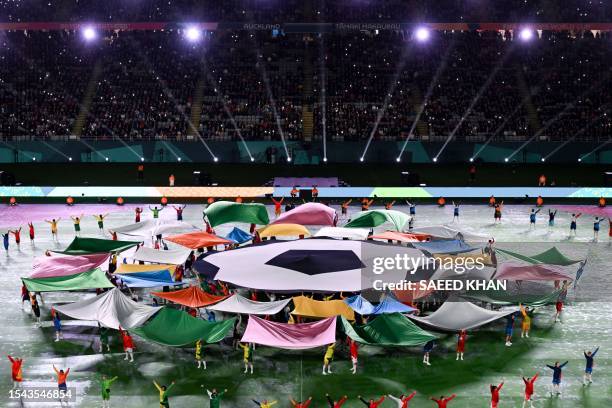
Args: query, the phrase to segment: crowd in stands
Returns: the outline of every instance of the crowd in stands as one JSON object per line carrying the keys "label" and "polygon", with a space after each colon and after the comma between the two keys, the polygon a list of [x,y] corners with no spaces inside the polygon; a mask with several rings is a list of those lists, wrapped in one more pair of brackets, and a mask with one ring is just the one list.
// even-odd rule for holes
{"label": "crowd in stands", "polygon": [[191,45],[175,30],[106,33],[94,43],[85,43],[79,33],[68,31],[16,31],[0,33],[0,139],[62,138],[146,140],[281,140],[300,140],[304,134],[304,112],[313,109],[313,139],[322,138],[324,117],[326,137],[333,140],[400,140],[411,139],[443,141],[451,134],[456,140],[484,141],[493,136],[497,140],[520,141],[534,136],[551,140],[606,140],[612,133],[610,84],[612,53],[610,34],[544,32],[530,43],[511,39],[509,32],[435,32],[426,44],[414,41],[409,31],[349,31],[325,35],[298,34],[273,36],[269,31],[250,32],[221,30],[206,34],[202,41]]}
{"label": "crowd in stands", "polygon": [[382,22],[420,22],[424,21],[443,22],[455,21],[476,22],[480,21],[493,22],[528,21],[555,22],[609,22],[612,16],[612,6],[606,1],[578,0],[550,1],[546,0],[370,0],[262,0],[160,0],[138,1],[114,0],[72,0],[59,2],[28,0],[0,0],[0,21],[7,22],[40,21],[97,21],[114,22],[137,21],[194,21],[257,22],[271,23],[317,21],[323,19],[336,22]]}

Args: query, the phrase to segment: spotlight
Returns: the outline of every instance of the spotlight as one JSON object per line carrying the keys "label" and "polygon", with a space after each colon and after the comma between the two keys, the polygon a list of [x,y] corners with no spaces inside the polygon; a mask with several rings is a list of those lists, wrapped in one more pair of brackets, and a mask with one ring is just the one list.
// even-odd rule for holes
{"label": "spotlight", "polygon": [[36,161],[36,157],[32,157],[32,160],[35,161]]}
{"label": "spotlight", "polygon": [[68,160],[71,161],[72,161],[72,157],[68,157]]}
{"label": "spotlight", "polygon": [[185,34],[186,39],[191,42],[195,42],[199,41],[202,35],[202,33],[199,28],[195,26],[191,26],[186,29]]}
{"label": "spotlight", "polygon": [[105,161],[107,161],[108,163],[109,159],[108,157],[107,157],[105,157]]}
{"label": "spotlight", "polygon": [[214,157],[213,161],[214,159],[214,162],[218,162],[219,158],[218,160],[218,157]]}
{"label": "spotlight", "polygon": [[145,160],[144,157],[141,157],[140,160],[142,162],[146,161]]}
{"label": "spotlight", "polygon": [[87,41],[92,41],[96,39],[97,38],[97,34],[96,30],[92,27],[91,26],[87,26],[82,30],[82,34],[83,38]]}
{"label": "spotlight", "polygon": [[507,162],[509,161],[509,158],[505,158],[504,161]]}
{"label": "spotlight", "polygon": [[253,162],[255,161],[254,157],[250,157],[250,161]]}
{"label": "spotlight", "polygon": [[433,162],[437,162],[438,158],[436,157],[434,157],[433,160]]}
{"label": "spotlight", "polygon": [[577,161],[580,162],[582,161],[582,158],[578,158]]}
{"label": "spotlight", "polygon": [[545,156],[544,158],[543,156],[541,159],[541,162],[545,162],[546,160]]}
{"label": "spotlight", "polygon": [[327,157],[324,157],[323,160],[325,162],[327,162]]}
{"label": "spotlight", "polygon": [[360,157],[359,161],[360,159],[360,162],[362,162],[364,161],[364,157]]}
{"label": "spotlight", "polygon": [[524,28],[520,31],[519,35],[520,39],[526,42],[532,40],[532,39],[534,35],[533,30],[532,30],[529,28]]}
{"label": "spotlight", "polygon": [[176,159],[180,162],[183,160],[181,159],[183,158],[179,157]]}
{"label": "spotlight", "polygon": [[430,32],[428,28],[424,27],[420,27],[415,31],[415,35],[416,39],[420,42],[424,42],[428,40],[430,36]]}
{"label": "spotlight", "polygon": [[399,157],[397,157],[396,160],[396,162],[400,162],[401,158]]}
{"label": "spotlight", "polygon": [[286,162],[291,162],[292,159],[290,159],[292,158],[288,156],[286,160],[288,161]]}
{"label": "spotlight", "polygon": [[474,158],[472,157],[468,160],[471,162],[475,161],[474,160]]}

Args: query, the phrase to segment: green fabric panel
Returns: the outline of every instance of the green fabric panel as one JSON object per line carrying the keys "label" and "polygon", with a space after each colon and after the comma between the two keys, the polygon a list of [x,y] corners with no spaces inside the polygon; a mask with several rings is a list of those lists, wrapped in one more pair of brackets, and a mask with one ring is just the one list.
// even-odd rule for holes
{"label": "green fabric panel", "polygon": [[231,222],[239,222],[262,225],[267,225],[270,221],[265,205],[260,203],[239,203],[224,201],[219,201],[212,204],[205,209],[204,213],[207,217],[212,227]]}
{"label": "green fabric panel", "polygon": [[556,247],[553,247],[548,250],[530,257],[513,252],[505,250],[498,248],[494,249],[498,252],[529,263],[532,264],[543,264],[565,266],[571,265],[582,261],[580,260],[573,260],[568,258],[559,251]]}
{"label": "green fabric panel", "polygon": [[495,290],[490,290],[488,291],[469,291],[461,296],[464,298],[475,301],[479,301],[495,305],[502,306],[517,305],[522,304],[528,306],[537,307],[555,303],[557,300],[561,291],[559,290],[553,291],[552,293],[543,295],[539,294],[511,294],[503,291]]}
{"label": "green fabric panel", "polygon": [[581,262],[581,260],[575,260],[568,258],[563,254],[555,247],[553,247],[548,250],[541,253],[533,256],[532,258],[544,264],[549,264],[553,265],[566,266]]}
{"label": "green fabric panel", "polygon": [[380,210],[368,210],[360,213],[351,219],[351,221],[344,226],[348,228],[373,228],[388,222],[392,223],[396,231],[401,231],[404,225],[408,222],[409,218],[408,215],[398,211]]}
{"label": "green fabric panel", "polygon": [[346,335],[355,341],[364,344],[386,346],[418,346],[427,343],[428,341],[436,339],[435,335],[421,329],[408,319],[399,313],[392,313],[380,315],[366,325],[358,326],[353,326],[346,318],[341,317],[342,324]]}
{"label": "green fabric panel", "polygon": [[98,253],[122,252],[139,244],[142,242],[112,240],[93,238],[85,238],[75,237],[69,246],[63,251],[52,251],[55,252],[70,255],[82,255]]}
{"label": "green fabric panel", "polygon": [[57,277],[43,278],[22,278],[22,280],[28,290],[32,292],[67,291],[74,290],[83,290],[101,288],[114,288],[112,284],[106,277],[105,273],[100,268],[96,268],[89,271],[73,275]]}
{"label": "green fabric panel", "polygon": [[185,312],[167,307],[165,307],[157,313],[153,319],[141,327],[132,330],[130,331],[145,339],[164,345],[178,347],[195,343],[198,340],[202,340],[205,344],[216,343],[222,340],[234,326],[235,318],[230,319],[217,322],[210,322],[195,318]]}

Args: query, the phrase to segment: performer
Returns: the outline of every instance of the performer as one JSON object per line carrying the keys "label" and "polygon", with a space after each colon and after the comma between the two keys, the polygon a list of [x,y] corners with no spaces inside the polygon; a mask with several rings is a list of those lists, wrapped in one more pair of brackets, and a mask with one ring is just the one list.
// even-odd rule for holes
{"label": "performer", "polygon": [[139,207],[137,207],[134,209],[135,213],[135,223],[139,223],[141,220],[141,215],[143,211],[143,209]]}
{"label": "performer", "polygon": [[[211,392],[208,388],[206,391],[210,400],[210,405],[209,403],[210,408],[220,408],[221,401],[223,397],[227,391],[227,389],[222,390],[224,391],[218,392],[216,388],[213,388]],[[203,385],[200,387],[204,387]]]}
{"label": "performer", "polygon": [[576,236],[577,224],[577,219],[583,214],[579,213],[577,214],[572,214],[571,218],[570,229],[570,238],[572,235]]}
{"label": "performer", "polygon": [[200,368],[207,369],[206,362],[202,357],[202,349],[203,347],[202,342],[200,339],[196,341],[195,355],[195,359],[197,363],[197,368]]}
{"label": "performer", "polygon": [[348,199],[350,200],[344,201],[341,205],[341,216],[342,214],[343,218],[347,218],[346,217],[348,213],[348,208],[350,204],[352,201],[352,199]]}
{"label": "performer", "polygon": [[594,358],[599,350],[599,346],[593,351],[583,352],[585,357],[586,361],[585,373],[583,379],[583,385],[586,385],[587,381],[590,385],[593,381],[592,380],[592,375],[594,363]]}
{"label": "performer", "polygon": [[503,380],[498,386],[492,385],[490,385],[491,399],[491,408],[498,408],[499,400],[500,399],[499,394],[504,384]]}
{"label": "performer", "polygon": [[375,401],[376,400],[371,399],[368,401],[367,401],[360,396],[358,396],[358,399],[366,405],[366,407],[371,408],[378,408],[382,403],[385,399],[385,395],[381,396],[379,400]]}
{"label": "performer", "polygon": [[536,225],[536,216],[540,211],[542,209],[536,209],[538,210],[532,209],[529,217],[530,219],[530,229],[533,228],[535,229]]}
{"label": "performer", "polygon": [[326,398],[328,402],[330,408],[341,408],[343,404],[347,401],[348,398],[347,395],[345,395],[341,398],[338,400],[334,402],[330,396],[330,395],[326,393]]}
{"label": "performer", "polygon": [[244,344],[239,342],[239,346],[243,349],[243,351],[244,373],[246,374],[250,368],[250,373],[253,374],[253,370],[254,366],[253,362],[254,360],[253,351],[253,347],[252,343]]}
{"label": "performer", "polygon": [[58,222],[62,219],[61,218],[49,220],[45,220],[45,222],[49,223],[51,228],[52,238],[53,240],[57,241],[58,226]]}
{"label": "performer", "polygon": [[[65,393],[68,391],[66,382],[71,368],[67,368],[65,372],[63,369],[58,370],[53,364],[53,368],[56,374],[57,378],[58,388],[61,393]],[[63,406],[63,402],[68,398],[65,396],[60,396],[59,401],[60,399],[60,406]],[[68,405],[67,401],[66,402]]]}
{"label": "performer", "polygon": [[433,349],[435,346],[435,342],[434,340],[430,340],[424,345],[423,350],[424,354],[423,363],[429,366],[431,365],[430,362],[430,354]]}
{"label": "performer", "polygon": [[51,314],[54,326],[56,336],[55,341],[56,342],[57,342],[61,339],[63,339],[61,320],[58,312],[52,307],[51,310]]}
{"label": "performer", "polygon": [[81,216],[73,217],[71,216],[70,218],[72,219],[76,236],[80,236],[80,232],[81,230],[80,225],[81,219],[83,216],[83,214],[79,215]]}
{"label": "performer", "polygon": [[459,219],[459,204],[456,204],[453,200],[452,205],[453,203],[453,222],[458,221]]}
{"label": "performer", "polygon": [[551,211],[549,208],[548,212],[549,218],[548,224],[549,228],[550,228],[554,227],[555,219],[556,213],[557,215],[557,210]]}
{"label": "performer", "polygon": [[499,203],[494,204],[494,222],[497,223],[497,222],[501,223],[502,214],[503,206],[503,201],[502,201]]}
{"label": "performer", "polygon": [[512,346],[512,340],[515,317],[515,314],[513,313],[507,317],[507,321],[505,331],[505,345],[509,347],[510,346]]}
{"label": "performer", "polygon": [[308,399],[302,402],[298,402],[293,399],[290,399],[290,403],[292,404],[292,407],[299,408],[308,408],[312,400],[312,397],[309,397]]}
{"label": "performer", "polygon": [[594,241],[597,241],[600,228],[600,224],[601,220],[599,217],[595,217],[594,223],[593,225],[594,237]]}
{"label": "performer", "polygon": [[159,214],[164,208],[165,207],[159,208],[156,206],[153,208],[152,209],[149,205],[149,210],[153,213],[153,217],[154,219],[158,219],[159,218]]}
{"label": "performer", "polygon": [[395,200],[393,200],[393,201],[385,203],[385,209],[387,210],[391,210],[394,204],[395,204]]}
{"label": "performer", "polygon": [[351,372],[352,370],[352,374],[356,374],[358,361],[358,346],[357,342],[349,338],[348,339],[349,343],[349,347],[352,365]]}
{"label": "performer", "polygon": [[363,202],[362,200],[361,211],[368,211],[370,207],[374,201],[374,199],[369,200],[366,198],[364,198]]}
{"label": "performer", "polygon": [[388,394],[388,397],[397,404],[397,408],[408,408],[409,406],[409,401],[413,399],[417,392],[415,391],[414,391],[406,397],[403,393],[399,398],[393,396],[393,395]]}
{"label": "performer", "polygon": [[30,222],[28,223],[29,231],[29,235],[32,246],[34,246],[35,232],[35,230],[32,222]]}
{"label": "performer", "polygon": [[22,366],[23,362],[23,358],[14,358],[9,355],[7,356],[10,361],[12,366],[11,369],[11,373],[13,384],[13,388],[19,388],[23,379]]}
{"label": "performer", "polygon": [[20,244],[20,234],[22,229],[21,225],[18,229],[14,230],[10,230],[9,233],[13,234],[15,239],[15,242],[19,250]]}
{"label": "performer", "polygon": [[553,365],[555,366],[546,365],[549,369],[553,370],[553,377],[552,382],[551,397],[553,394],[553,390],[557,395],[561,394],[560,390],[560,386],[562,377],[562,370],[568,363],[568,361],[560,365],[558,361]]}
{"label": "performer", "polygon": [[160,408],[168,408],[170,407],[168,397],[168,393],[175,383],[174,381],[168,386],[167,387],[164,385],[160,386],[156,381],[153,381],[153,383],[157,389],[159,393],[159,400]]}
{"label": "performer", "polygon": [[439,408],[447,408],[448,403],[457,396],[455,395],[457,394],[452,394],[450,397],[446,398],[444,396],[440,396],[439,400],[432,397],[431,400],[432,400],[437,403],[438,407]]}
{"label": "performer", "polygon": [[124,360],[128,360],[128,358],[130,362],[134,362],[133,350],[134,348],[133,340],[130,334],[126,331],[119,327],[119,330],[122,337],[124,352],[125,352],[125,356]]}
{"label": "performer", "polygon": [[521,313],[523,318],[521,326],[521,338],[525,337],[529,338],[529,333],[531,325],[531,316],[530,318],[529,313],[530,312],[528,309],[523,307],[522,304],[519,304],[520,310]]}
{"label": "performer", "polygon": [[100,382],[102,398],[103,402],[103,408],[110,408],[110,404],[111,384],[119,378],[116,376],[110,379],[105,375],[104,374],[101,378]]}
{"label": "performer", "polygon": [[104,219],[109,215],[107,214],[100,214],[98,215],[94,215],[94,217],[97,221],[97,223],[98,227],[102,234],[104,234]]}
{"label": "performer", "polygon": [[525,408],[527,401],[531,405],[529,406],[533,408],[532,396],[534,395],[534,384],[537,379],[539,375],[539,371],[534,377],[530,378],[528,378],[522,377],[524,384],[525,384],[524,399],[523,403],[522,408]]}
{"label": "performer", "polygon": [[182,206],[172,206],[175,210],[176,211],[177,221],[182,221],[183,219],[183,212],[186,207],[186,204]]}
{"label": "performer", "polygon": [[464,356],[465,345],[467,340],[467,331],[465,330],[461,330],[457,336],[457,344],[456,353],[457,351],[456,360],[462,359],[460,360],[464,360],[463,356]]}
{"label": "performer", "polygon": [[331,374],[331,363],[333,360],[335,348],[335,343],[331,343],[327,348],[325,353],[324,356],[323,365],[323,369],[322,374],[324,375]]}
{"label": "performer", "polygon": [[282,207],[281,207],[284,200],[284,198],[283,196],[280,200],[276,200],[272,197],[271,196],[272,202],[273,200],[275,215],[276,217],[280,216],[280,215],[282,211]]}

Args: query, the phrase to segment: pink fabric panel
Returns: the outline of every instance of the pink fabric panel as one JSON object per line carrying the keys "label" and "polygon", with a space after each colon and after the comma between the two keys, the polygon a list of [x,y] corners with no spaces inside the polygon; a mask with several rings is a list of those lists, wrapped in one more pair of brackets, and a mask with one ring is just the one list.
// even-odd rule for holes
{"label": "pink fabric panel", "polygon": [[93,255],[70,256],[45,256],[36,259],[33,265],[33,271],[29,278],[43,278],[65,276],[81,273],[95,268],[103,264],[108,258],[109,254],[91,254]]}
{"label": "pink fabric panel", "polygon": [[539,281],[570,280],[574,280],[565,273],[564,269],[555,265],[538,264],[532,265],[525,265],[509,262],[498,265],[496,274],[494,276],[495,279],[500,280],[509,280],[516,281],[520,280]]}
{"label": "pink fabric panel", "polygon": [[321,203],[306,203],[280,215],[272,224],[285,224],[290,223],[304,225],[318,225],[333,226],[336,215],[335,210]]}
{"label": "pink fabric panel", "polygon": [[289,324],[267,321],[252,315],[249,318],[246,330],[241,340],[244,343],[254,343],[274,347],[286,349],[304,349],[318,347],[328,345],[335,342],[336,322],[336,317],[332,317],[312,323],[294,324]]}

